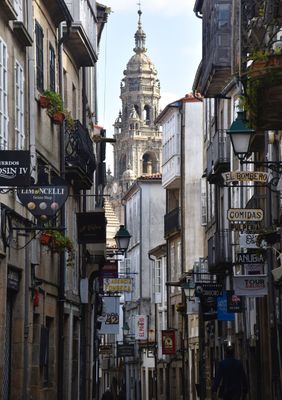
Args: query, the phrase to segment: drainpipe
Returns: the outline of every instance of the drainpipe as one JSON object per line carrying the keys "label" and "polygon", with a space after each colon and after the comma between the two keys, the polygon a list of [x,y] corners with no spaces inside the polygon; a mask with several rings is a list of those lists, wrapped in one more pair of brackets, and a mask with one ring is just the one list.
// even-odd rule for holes
{"label": "drainpipe", "polygon": [[[35,110],[35,98],[34,100],[35,90],[34,65],[34,46],[30,46],[27,51],[27,65],[28,95],[28,100],[29,108],[28,119],[29,135],[28,134],[29,143],[31,171],[31,175],[35,178],[36,164],[35,134],[34,120]],[[30,268],[29,258],[30,256],[28,244],[27,244],[29,235],[26,234],[25,261],[25,270],[24,274],[25,278],[24,313],[24,337],[23,360],[23,391],[22,400],[28,400],[29,380],[29,300],[29,290]],[[32,0],[26,0],[26,20],[28,33],[33,37],[33,23]]]}
{"label": "drainpipe", "polygon": [[30,279],[30,264],[29,239],[29,234],[22,234],[25,238],[25,267],[24,276],[25,280],[24,297],[24,341],[23,356],[24,360],[23,377],[23,393],[22,400],[28,400],[29,398],[29,339],[29,309],[30,295],[29,291]]}
{"label": "drainpipe", "polygon": [[[154,317],[155,331],[155,339],[154,358],[154,363],[155,363],[154,367],[154,371],[155,377],[154,375],[155,385],[156,394],[155,396],[155,400],[158,400],[158,364],[157,366],[158,358],[158,333],[157,329],[158,327],[157,308],[157,304],[155,300],[155,313]],[[155,260],[149,253],[148,255],[149,259],[153,262],[155,262]]]}
{"label": "drainpipe", "polygon": [[[59,279],[58,302],[58,382],[57,399],[60,400],[64,399],[65,388],[64,381],[64,316],[65,294],[65,254],[61,252],[59,259]],[[64,96],[63,67],[62,56],[64,39],[62,22],[59,27],[58,56],[59,82],[59,92],[64,102]],[[65,142],[64,138],[65,130],[65,122],[60,127],[59,149],[60,153],[60,177],[65,180]],[[65,204],[61,209],[61,213],[60,224],[65,234],[66,214]],[[68,24],[67,36],[70,28],[70,24]]]}

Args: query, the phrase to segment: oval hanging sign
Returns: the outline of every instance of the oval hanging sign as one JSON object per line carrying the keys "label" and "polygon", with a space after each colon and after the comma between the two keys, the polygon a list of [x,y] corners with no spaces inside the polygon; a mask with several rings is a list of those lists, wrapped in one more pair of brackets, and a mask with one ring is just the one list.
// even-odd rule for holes
{"label": "oval hanging sign", "polygon": [[68,186],[64,185],[46,185],[42,186],[38,185],[34,185],[27,188],[22,188],[17,190],[17,194],[20,201],[35,217],[41,219],[42,221],[47,220],[55,216],[57,212],[64,204],[68,197]]}

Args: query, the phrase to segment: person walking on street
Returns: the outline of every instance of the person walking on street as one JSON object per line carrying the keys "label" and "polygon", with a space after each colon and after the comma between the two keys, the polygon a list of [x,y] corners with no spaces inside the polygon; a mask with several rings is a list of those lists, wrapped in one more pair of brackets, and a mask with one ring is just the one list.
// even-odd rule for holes
{"label": "person walking on street", "polygon": [[214,381],[212,387],[212,392],[216,394],[219,388],[219,398],[223,398],[223,400],[238,400],[245,399],[246,395],[248,391],[248,387],[247,378],[243,366],[242,362],[234,358],[234,347],[231,345],[227,347],[225,353],[225,359],[220,362],[218,370]]}
{"label": "person walking on street", "polygon": [[114,397],[110,389],[111,388],[107,388],[103,395],[101,400],[114,400]]}

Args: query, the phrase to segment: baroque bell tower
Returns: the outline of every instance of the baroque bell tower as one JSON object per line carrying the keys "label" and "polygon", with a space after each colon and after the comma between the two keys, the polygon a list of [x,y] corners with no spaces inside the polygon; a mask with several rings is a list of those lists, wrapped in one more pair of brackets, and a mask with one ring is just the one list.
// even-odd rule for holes
{"label": "baroque bell tower", "polygon": [[115,178],[125,190],[137,178],[143,175],[149,175],[161,172],[161,164],[162,142],[161,133],[158,127],[154,122],[159,112],[160,88],[160,83],[157,77],[157,71],[147,54],[147,50],[145,46],[146,35],[142,28],[141,18],[142,12],[139,7],[138,14],[138,26],[135,36],[135,47],[133,50],[135,54],[131,57],[124,72],[124,76],[121,82],[120,92],[120,96],[122,103],[122,108],[114,124],[114,137],[116,141],[114,144],[114,172]]}

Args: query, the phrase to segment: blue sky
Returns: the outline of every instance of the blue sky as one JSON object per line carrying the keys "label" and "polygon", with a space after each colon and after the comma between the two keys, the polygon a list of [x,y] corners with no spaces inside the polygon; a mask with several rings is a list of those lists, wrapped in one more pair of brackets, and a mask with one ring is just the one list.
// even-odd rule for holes
{"label": "blue sky", "polygon": [[[156,67],[161,87],[161,108],[191,91],[194,78],[198,65],[201,59],[201,20],[197,18],[193,11],[195,0],[141,0],[142,20],[142,27],[146,34],[146,40],[147,54]],[[106,128],[108,138],[113,136],[113,124],[121,108],[120,93],[120,83],[123,77],[123,72],[129,60],[134,53],[133,49],[135,44],[134,35],[137,29],[138,16],[137,12],[139,0],[104,0],[104,4],[112,9],[102,36],[100,47],[98,65],[98,123]],[[112,169],[111,145],[107,145],[107,165]]]}

